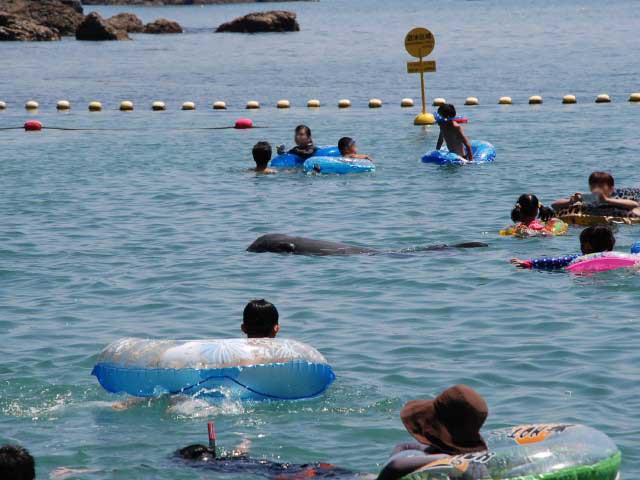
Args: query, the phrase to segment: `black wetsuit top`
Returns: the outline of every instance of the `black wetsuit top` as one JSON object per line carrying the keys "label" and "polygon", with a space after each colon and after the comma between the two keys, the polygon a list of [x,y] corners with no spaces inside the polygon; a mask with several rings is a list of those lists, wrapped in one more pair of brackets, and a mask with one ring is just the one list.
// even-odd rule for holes
{"label": "black wetsuit top", "polygon": [[293,154],[298,156],[305,160],[309,158],[314,155],[318,148],[314,144],[310,144],[306,146],[299,146],[297,145],[288,151],[289,154]]}

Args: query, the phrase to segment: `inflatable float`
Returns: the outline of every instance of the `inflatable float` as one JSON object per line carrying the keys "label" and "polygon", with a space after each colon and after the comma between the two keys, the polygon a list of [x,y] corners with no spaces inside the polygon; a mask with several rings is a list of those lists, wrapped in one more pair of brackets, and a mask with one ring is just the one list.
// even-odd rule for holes
{"label": "inflatable float", "polygon": [[352,159],[337,157],[318,157],[314,156],[303,162],[303,169],[306,173],[329,174],[342,174],[361,173],[374,172],[376,167],[374,163],[365,159]]}
{"label": "inflatable float", "polygon": [[535,221],[530,225],[525,225],[521,223],[507,227],[500,231],[500,235],[505,236],[534,237],[532,236],[553,236],[562,235],[566,233],[568,229],[568,225],[560,219],[554,218],[546,222]]}
{"label": "inflatable float", "polygon": [[632,253],[614,252],[605,252],[589,254],[578,257],[566,268],[573,273],[594,273],[608,271],[623,268],[640,268],[640,255]]}
{"label": "inflatable float", "polygon": [[[612,440],[602,432],[586,426],[563,424],[537,424],[535,425],[523,425],[494,431],[486,437],[488,447],[487,451],[454,456],[432,462],[402,478],[402,480],[489,479],[498,480],[616,480],[621,461],[621,454]],[[395,455],[407,454],[412,452],[416,455],[421,452],[405,451]]]}
{"label": "inflatable float", "polygon": [[[556,209],[556,216],[567,223],[583,226],[587,226],[607,224],[636,224],[640,223],[640,217],[628,210],[606,205],[592,205],[579,203],[571,206]],[[611,198],[626,199],[640,202],[640,189],[636,188],[619,188],[614,190]]]}
{"label": "inflatable float", "polygon": [[488,142],[473,140],[470,142],[474,159],[472,163],[464,158],[454,153],[450,152],[445,148],[432,151],[422,157],[422,163],[432,163],[440,165],[462,165],[493,162],[496,156],[496,150],[494,146]]}
{"label": "inflatable float", "polygon": [[243,399],[269,399],[288,400],[310,398],[322,394],[336,378],[323,355],[311,346],[289,339],[236,339],[179,341],[124,338],[112,343],[103,350],[92,372],[106,391],[114,393],[124,392],[139,397],[147,397],[165,394],[194,394],[199,392],[217,396],[229,395]]}
{"label": "inflatable float", "polygon": [[[297,155],[289,153],[283,153],[274,157],[269,164],[271,168],[301,168],[306,160]],[[329,146],[325,147],[318,147],[314,154],[311,158],[318,157],[340,157],[342,156],[337,146]]]}

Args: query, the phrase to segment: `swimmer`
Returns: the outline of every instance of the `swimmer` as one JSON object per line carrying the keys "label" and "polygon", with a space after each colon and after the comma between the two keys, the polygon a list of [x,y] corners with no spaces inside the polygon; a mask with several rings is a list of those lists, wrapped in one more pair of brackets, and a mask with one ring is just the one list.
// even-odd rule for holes
{"label": "swimmer", "polygon": [[551,205],[555,210],[572,206],[579,203],[586,203],[592,206],[609,206],[631,211],[633,215],[640,216],[640,203],[629,199],[615,198],[611,198],[614,191],[614,187],[615,183],[612,174],[605,172],[597,171],[590,174],[588,181],[591,194],[594,198],[592,199],[580,192],[575,193],[570,197],[557,200]]}
{"label": "swimmer", "polygon": [[519,268],[530,268],[550,270],[564,268],[577,258],[583,255],[603,252],[612,251],[615,245],[616,241],[612,231],[610,227],[602,225],[588,227],[581,232],[580,237],[581,254],[572,254],[552,259],[545,257],[535,259],[525,260],[514,258],[509,261]]}
{"label": "swimmer", "polygon": [[277,170],[268,168],[268,164],[271,158],[272,154],[272,150],[271,146],[268,142],[264,141],[260,141],[253,146],[252,152],[253,158],[257,166],[248,170],[261,174],[272,174],[277,173]]}
{"label": "swimmer", "polygon": [[31,480],[35,479],[35,460],[27,450],[21,446],[7,444],[0,447],[0,479],[7,480]]}
{"label": "swimmer", "polygon": [[[486,451],[487,446],[479,431],[488,416],[488,408],[482,396],[466,385],[457,385],[449,388],[432,400],[413,400],[408,402],[400,412],[401,419],[408,432],[418,441],[398,445],[394,450],[391,458],[379,474],[378,480],[397,480],[417,470],[430,463],[457,455]],[[463,478],[489,478],[488,471],[483,464],[471,462]]]}
{"label": "swimmer", "polygon": [[[287,153],[296,155],[305,160],[313,156],[317,149],[313,142],[310,128],[305,125],[298,125],[295,130],[295,135],[294,139],[296,146],[289,150]],[[284,145],[279,145],[277,151],[278,154],[282,154],[286,151]]]}
{"label": "swimmer", "polygon": [[368,160],[373,162],[372,158],[368,155],[364,154],[358,154],[355,140],[349,137],[341,137],[338,143],[338,148],[343,158],[354,159],[363,159]]}
{"label": "swimmer", "polygon": [[[516,222],[516,225],[501,231],[501,235],[533,236],[540,235],[544,236],[557,234],[566,232],[567,225],[559,219],[553,217],[554,213],[552,209],[543,205],[534,194],[522,194],[518,199],[511,213],[511,217],[512,221]],[[541,221],[536,220],[539,217]]]}
{"label": "swimmer", "polygon": [[449,151],[454,153],[463,158],[466,158],[469,162],[473,161],[473,152],[469,141],[464,133],[460,124],[453,119],[456,117],[456,108],[451,104],[440,105],[437,112],[440,117],[438,122],[440,129],[440,133],[437,141],[436,150],[440,150],[444,140]]}
{"label": "swimmer", "polygon": [[250,301],[245,307],[243,313],[243,322],[241,326],[242,332],[246,334],[248,338],[275,338],[280,329],[279,322],[279,314],[275,306],[271,303],[263,299]]}

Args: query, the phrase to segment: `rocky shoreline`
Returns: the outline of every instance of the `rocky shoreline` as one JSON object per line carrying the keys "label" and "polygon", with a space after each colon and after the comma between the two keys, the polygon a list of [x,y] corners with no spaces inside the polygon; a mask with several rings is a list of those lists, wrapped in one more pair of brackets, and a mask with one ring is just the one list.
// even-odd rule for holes
{"label": "rocky shoreline", "polygon": [[[277,1],[275,0],[83,0],[83,5],[118,5],[141,6],[183,5],[196,5],[219,4],[252,3],[265,3],[269,1]],[[317,0],[276,0],[282,2],[309,1],[319,1]]]}

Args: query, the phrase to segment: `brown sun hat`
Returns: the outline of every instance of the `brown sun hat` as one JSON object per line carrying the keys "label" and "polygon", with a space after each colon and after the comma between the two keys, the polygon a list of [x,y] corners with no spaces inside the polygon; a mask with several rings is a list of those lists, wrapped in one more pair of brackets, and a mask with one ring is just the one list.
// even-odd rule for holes
{"label": "brown sun hat", "polygon": [[488,408],[482,396],[466,385],[457,385],[449,388],[432,400],[413,400],[408,402],[400,412],[401,420],[410,434],[422,443],[434,446],[444,452],[453,454],[474,452],[486,450],[487,446],[480,433],[480,429],[488,416]]}

